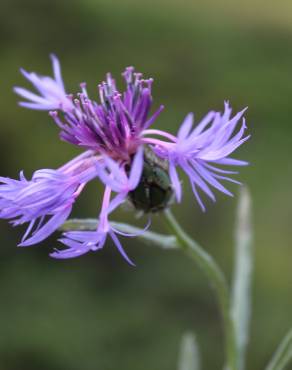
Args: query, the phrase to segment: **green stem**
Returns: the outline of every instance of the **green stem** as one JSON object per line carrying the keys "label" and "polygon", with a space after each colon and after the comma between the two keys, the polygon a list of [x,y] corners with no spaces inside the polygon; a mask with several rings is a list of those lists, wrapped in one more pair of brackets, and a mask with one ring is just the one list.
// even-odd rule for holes
{"label": "green stem", "polygon": [[178,223],[170,210],[166,210],[164,214],[168,225],[176,237],[180,245],[182,250],[198,264],[207,276],[216,293],[219,306],[223,320],[223,324],[225,333],[226,361],[225,370],[237,370],[237,351],[235,335],[234,324],[230,311],[230,301],[229,290],[224,275],[212,257],[200,246],[192,239],[185,232]]}

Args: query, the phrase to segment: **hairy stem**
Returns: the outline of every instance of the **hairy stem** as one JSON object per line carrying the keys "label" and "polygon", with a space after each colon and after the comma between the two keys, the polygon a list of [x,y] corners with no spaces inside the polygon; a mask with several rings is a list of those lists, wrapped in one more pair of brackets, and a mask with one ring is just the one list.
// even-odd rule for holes
{"label": "hairy stem", "polygon": [[234,323],[230,311],[230,301],[229,290],[224,275],[212,257],[199,245],[191,238],[187,234],[178,223],[170,210],[166,210],[164,213],[166,221],[172,232],[175,235],[180,246],[183,251],[196,262],[205,273],[214,289],[216,294],[220,311],[222,316],[225,335],[226,361],[225,370],[237,370],[237,349],[235,336]]}

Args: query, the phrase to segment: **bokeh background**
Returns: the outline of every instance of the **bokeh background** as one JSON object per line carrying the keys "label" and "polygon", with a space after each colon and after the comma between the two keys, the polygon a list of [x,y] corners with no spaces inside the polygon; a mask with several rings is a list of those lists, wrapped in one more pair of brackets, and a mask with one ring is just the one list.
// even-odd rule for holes
{"label": "bokeh background", "polygon": [[[112,71],[121,85],[120,73],[125,66],[132,65],[155,79],[154,94],[156,107],[163,102],[166,106],[157,123],[162,128],[175,132],[187,112],[194,111],[197,119],[210,109],[222,110],[224,99],[229,99],[236,110],[248,105],[247,120],[252,139],[237,153],[237,157],[250,161],[252,165],[241,170],[240,179],[249,185],[253,199],[255,238],[255,268],[253,288],[253,314],[248,359],[248,369],[262,369],[279,341],[292,323],[292,271],[291,221],[292,217],[291,191],[292,173],[292,1],[236,0],[150,0],[146,1],[130,0],[2,0],[0,16],[0,78],[1,84],[0,119],[1,175],[15,177],[22,168],[28,176],[36,169],[57,167],[79,153],[78,149],[59,141],[57,129],[45,112],[28,111],[17,106],[17,98],[12,91],[12,85],[27,85],[18,71],[20,66],[43,73],[51,73],[48,54],[53,51],[61,58],[64,78],[69,91],[77,91],[79,82],[87,81],[92,95],[107,71]],[[202,354],[204,369],[220,369],[223,361],[222,333],[215,300],[204,276],[191,262],[177,252],[166,252],[144,245],[136,240],[125,240],[124,245],[138,267],[129,267],[109,242],[103,251],[74,260],[56,261],[49,258],[47,253],[57,246],[56,235],[42,245],[26,249],[15,248],[23,230],[14,229],[1,220],[0,277],[0,370],[104,370],[111,369],[144,370],[154,369],[167,370],[176,369],[179,341],[185,330],[190,329],[196,332]],[[234,218],[237,200],[218,195],[218,202],[214,205],[208,203],[208,213],[201,213],[186,182],[183,205],[173,207],[174,211],[189,232],[214,256],[230,278],[232,270]],[[80,217],[96,217],[100,203],[101,188],[96,181],[83,193],[73,214]],[[121,210],[115,215],[117,220],[136,222],[133,214]],[[159,217],[154,217],[152,229],[163,230]],[[230,187],[237,194],[239,189]]]}

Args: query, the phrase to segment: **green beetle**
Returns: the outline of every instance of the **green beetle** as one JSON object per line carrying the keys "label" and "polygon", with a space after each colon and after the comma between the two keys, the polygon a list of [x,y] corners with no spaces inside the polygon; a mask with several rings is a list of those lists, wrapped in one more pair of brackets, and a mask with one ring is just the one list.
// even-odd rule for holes
{"label": "green beetle", "polygon": [[149,147],[145,147],[144,154],[144,166],[140,181],[137,187],[128,195],[129,199],[136,209],[148,213],[152,213],[160,211],[168,207],[172,201],[173,195],[173,191],[168,173],[168,165],[167,161],[158,158],[153,151]]}

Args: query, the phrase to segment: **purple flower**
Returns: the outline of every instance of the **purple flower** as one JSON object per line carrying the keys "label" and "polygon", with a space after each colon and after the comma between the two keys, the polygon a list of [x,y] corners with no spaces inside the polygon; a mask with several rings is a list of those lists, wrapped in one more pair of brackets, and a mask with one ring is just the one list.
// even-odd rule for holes
{"label": "purple flower", "polygon": [[51,256],[58,259],[77,257],[88,252],[102,249],[108,236],[112,239],[118,250],[129,263],[133,264],[122,247],[117,235],[131,236],[113,229],[109,221],[110,214],[126,200],[131,201],[136,208],[148,212],[156,212],[170,206],[173,191],[178,202],[182,197],[182,187],[177,170],[182,169],[188,176],[195,196],[201,208],[205,210],[199,191],[215,201],[214,188],[228,195],[233,195],[222,184],[222,180],[239,183],[230,176],[236,173],[220,166],[244,166],[246,162],[229,157],[250,136],[244,136],[245,129],[244,110],[231,117],[231,109],[226,102],[224,113],[210,111],[194,129],[193,126],[193,115],[189,114],[182,124],[176,136],[167,132],[150,128],[164,107],[162,106],[151,115],[152,99],[152,79],[143,79],[141,73],[135,73],[133,67],[128,67],[123,74],[126,90],[120,94],[111,75],[107,74],[106,80],[99,85],[99,102],[92,100],[88,95],[85,83],[81,83],[81,92],[75,96],[66,94],[61,75],[60,66],[57,58],[52,56],[54,78],[48,77],[22,71],[23,75],[33,84],[39,95],[19,87],[14,90],[29,101],[20,103],[23,107],[50,111],[50,115],[60,129],[60,139],[87,150],[57,170],[39,170],[34,173],[31,180],[27,180],[21,172],[19,180],[0,177],[0,217],[11,220],[12,225],[28,224],[28,228],[19,246],[27,246],[40,242],[60,227],[69,216],[74,202],[87,183],[98,177],[105,187],[97,230],[93,231],[70,231],[63,233],[60,240],[67,248],[54,251]]}
{"label": "purple flower", "polygon": [[178,176],[176,168],[178,166],[186,173],[189,178],[194,194],[203,211],[205,207],[199,194],[198,189],[207,195],[211,200],[215,201],[215,196],[210,188],[210,186],[232,197],[232,193],[221,184],[218,180],[224,180],[240,184],[240,183],[228,176],[237,172],[219,168],[217,165],[245,166],[247,162],[234,159],[228,156],[249,138],[249,136],[244,137],[244,133],[246,128],[245,119],[243,119],[240,128],[236,134],[234,133],[246,109],[243,110],[231,118],[231,109],[226,101],[224,113],[209,112],[193,130],[193,114],[187,115],[178,132],[176,141],[163,147],[163,145],[156,145],[156,153],[160,156],[168,159],[170,176],[176,195],[177,200],[180,201],[182,194],[181,183]]}

